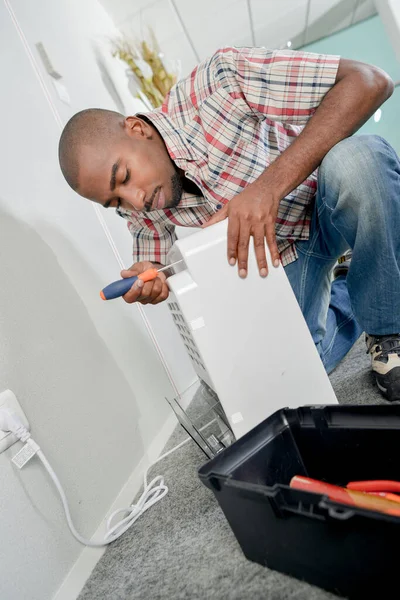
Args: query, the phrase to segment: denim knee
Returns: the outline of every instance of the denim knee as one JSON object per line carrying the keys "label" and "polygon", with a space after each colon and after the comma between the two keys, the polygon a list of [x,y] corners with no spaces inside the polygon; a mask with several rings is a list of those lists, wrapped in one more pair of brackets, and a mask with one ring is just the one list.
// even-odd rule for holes
{"label": "denim knee", "polygon": [[398,159],[394,150],[384,138],[376,135],[356,135],[341,141],[330,150],[322,161],[319,171],[319,186],[327,192],[335,192],[341,194],[350,195],[355,202],[376,202],[379,196],[383,201],[386,196],[385,189],[389,179],[384,176],[390,170],[398,170]]}
{"label": "denim knee", "polygon": [[333,177],[343,177],[361,174],[368,175],[373,170],[394,151],[385,139],[376,135],[359,135],[344,139],[335,145],[326,155],[321,164],[320,170],[322,175]]}

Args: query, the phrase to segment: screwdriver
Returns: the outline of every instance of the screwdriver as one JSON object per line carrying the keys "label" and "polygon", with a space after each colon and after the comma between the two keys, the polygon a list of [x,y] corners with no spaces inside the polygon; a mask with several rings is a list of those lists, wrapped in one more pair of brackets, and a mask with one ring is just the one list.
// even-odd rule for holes
{"label": "screwdriver", "polygon": [[114,299],[122,296],[129,291],[134,283],[139,279],[146,282],[156,279],[159,273],[167,270],[183,261],[182,259],[158,269],[154,268],[147,269],[139,275],[115,281],[104,288],[100,293],[100,297],[104,300]]}

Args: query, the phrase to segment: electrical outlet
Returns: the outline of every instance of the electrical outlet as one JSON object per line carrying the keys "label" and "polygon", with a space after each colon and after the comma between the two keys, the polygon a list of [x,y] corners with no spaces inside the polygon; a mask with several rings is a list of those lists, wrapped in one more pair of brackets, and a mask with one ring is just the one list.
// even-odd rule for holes
{"label": "electrical outlet", "polygon": [[[14,393],[10,390],[6,390],[0,394],[0,411],[3,409],[7,409],[20,417],[22,422],[28,430],[30,429],[28,421]],[[18,439],[15,435],[10,432],[4,432],[0,429],[0,453],[4,452],[5,450],[18,441]]]}

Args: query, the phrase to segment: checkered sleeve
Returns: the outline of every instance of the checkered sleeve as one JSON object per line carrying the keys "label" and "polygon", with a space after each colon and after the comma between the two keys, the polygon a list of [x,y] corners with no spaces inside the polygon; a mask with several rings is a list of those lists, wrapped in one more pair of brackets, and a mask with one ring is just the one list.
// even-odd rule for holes
{"label": "checkered sleeve", "polygon": [[224,48],[218,52],[218,74],[224,86],[230,88],[233,94],[239,94],[257,116],[266,117],[276,121],[299,125],[305,124],[314,113],[326,94],[335,83],[340,57],[335,55],[327,55],[287,50],[269,50],[262,48]]}
{"label": "checkered sleeve", "polygon": [[165,265],[168,252],[176,240],[175,227],[173,224],[164,222],[155,222],[145,217],[139,216],[136,218],[128,220],[128,228],[133,238],[133,262],[148,261],[159,263]]}

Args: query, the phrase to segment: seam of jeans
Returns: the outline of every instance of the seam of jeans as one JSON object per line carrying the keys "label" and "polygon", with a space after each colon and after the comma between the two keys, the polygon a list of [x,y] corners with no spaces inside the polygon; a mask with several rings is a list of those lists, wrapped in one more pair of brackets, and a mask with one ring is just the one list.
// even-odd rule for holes
{"label": "seam of jeans", "polygon": [[328,210],[331,214],[331,218],[330,222],[332,226],[337,232],[341,237],[347,245],[349,245],[348,241],[346,239],[336,226],[332,218],[332,214],[334,211],[336,207],[334,208],[331,207],[327,204],[325,196],[321,196],[321,199],[323,203],[322,210],[318,213],[319,217],[323,212],[324,210]]}
{"label": "seam of jeans", "polygon": [[[316,237],[322,232],[320,228],[315,232],[310,244],[310,250],[305,251],[300,248],[297,244],[295,244],[296,250],[304,256],[312,256],[318,258],[327,262],[334,261],[339,257],[331,256],[322,255],[318,253],[313,250],[316,241]],[[323,214],[324,210],[328,210],[333,214],[334,209],[330,207],[326,204],[325,197],[320,196],[323,202],[322,210],[321,208],[320,212],[317,208],[318,216]],[[347,240],[343,236],[332,221],[331,222],[332,226],[342,238],[349,248]]]}
{"label": "seam of jeans", "polygon": [[[318,237],[319,231],[317,230],[312,237],[310,242],[310,246],[311,250],[305,253],[303,251],[302,253],[305,257],[304,263],[304,267],[302,270],[300,285],[299,304],[302,311],[304,307],[304,299],[306,283],[306,279],[308,272],[308,268],[310,259],[313,255],[312,253],[312,249],[314,246]],[[296,247],[298,250],[297,246]]]}
{"label": "seam of jeans", "polygon": [[326,350],[322,353],[321,358],[322,361],[324,362],[325,357],[331,352],[333,346],[338,333],[341,329],[351,321],[355,319],[354,313],[350,315],[336,327],[330,343]]}
{"label": "seam of jeans", "polygon": [[311,250],[307,251],[305,251],[299,248],[296,243],[296,250],[302,254],[304,256],[310,257],[314,257],[325,261],[328,262],[335,261],[336,259],[334,256],[328,257],[312,251]]}

